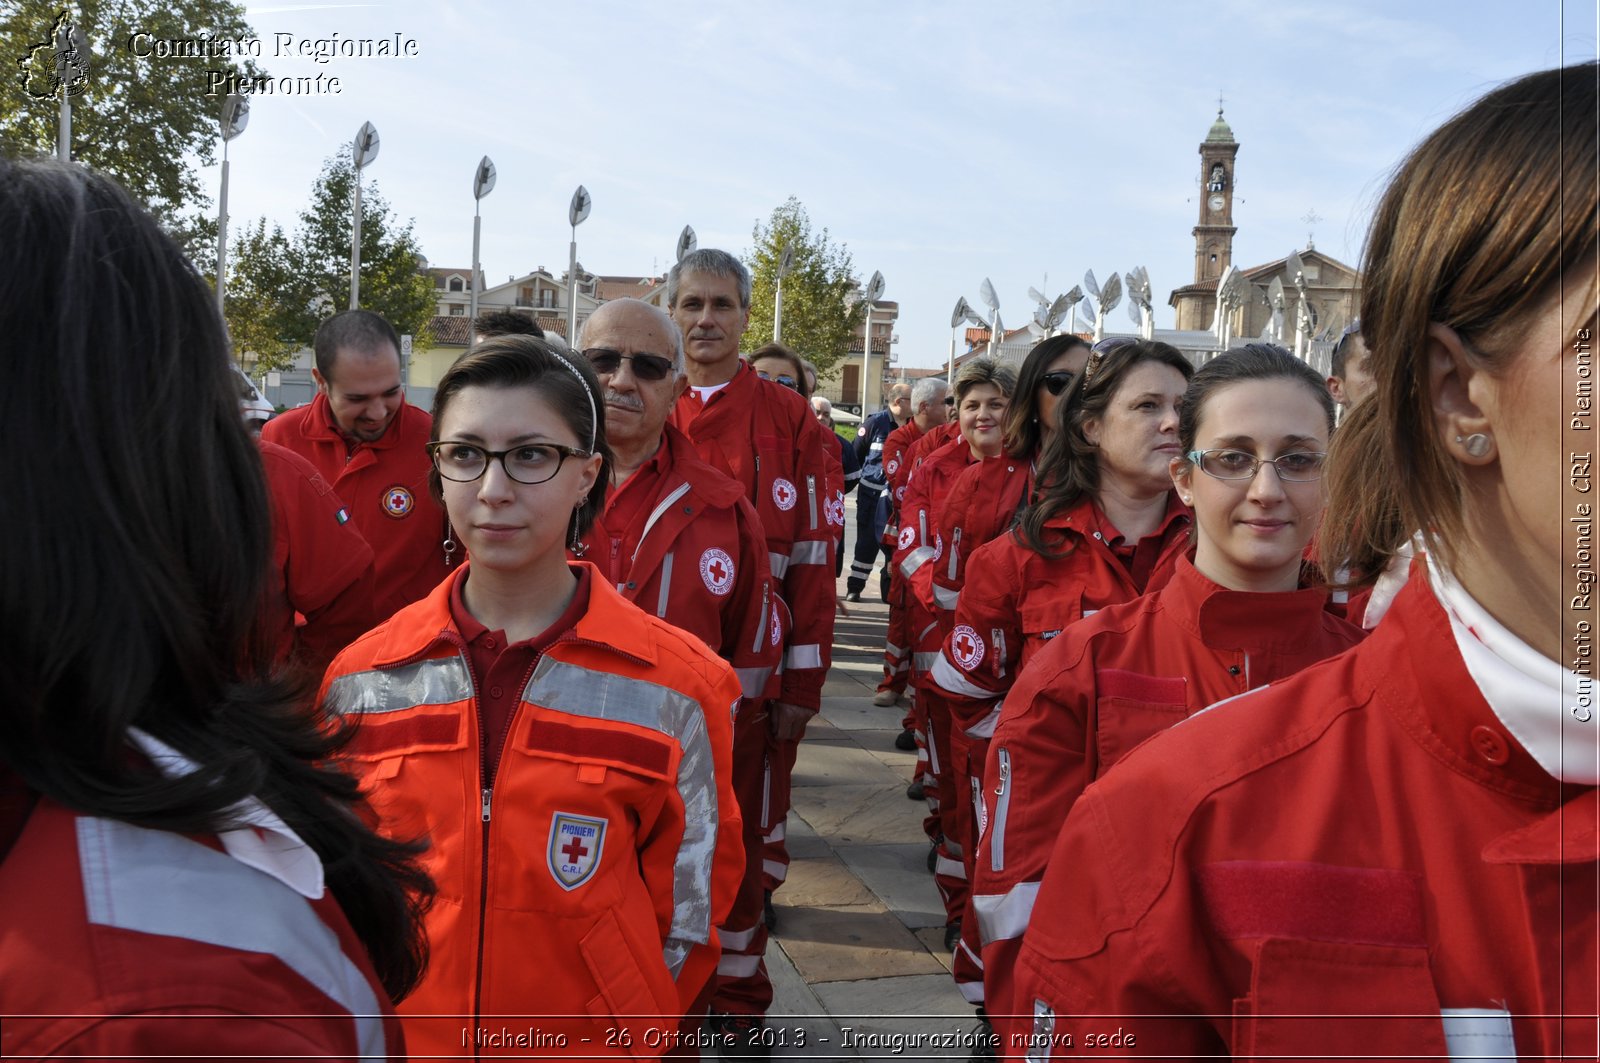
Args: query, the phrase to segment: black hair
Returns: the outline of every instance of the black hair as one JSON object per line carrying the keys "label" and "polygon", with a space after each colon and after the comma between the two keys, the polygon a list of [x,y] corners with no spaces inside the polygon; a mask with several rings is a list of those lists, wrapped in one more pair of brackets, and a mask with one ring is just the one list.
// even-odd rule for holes
{"label": "black hair", "polygon": [[392,350],[399,360],[400,340],[392,325],[378,314],[363,310],[347,310],[334,315],[321,323],[314,336],[313,347],[316,367],[323,379],[330,383],[334,380],[333,367],[338,353],[343,349],[362,353]]}
{"label": "black hair", "polygon": [[[434,887],[414,861],[416,848],[378,837],[356,814],[361,795],[354,778],[326,766],[352,732],[317,712],[313,675],[272,671],[271,641],[261,608],[272,554],[272,517],[258,453],[243,429],[224,327],[211,290],[156,222],[110,179],[69,164],[0,160],[0,332],[28,343],[8,347],[0,411],[8,460],[0,464],[0,533],[16,561],[0,566],[0,679],[7,693],[0,714],[0,758],[35,792],[79,812],[167,832],[206,833],[232,828],[235,805],[254,796],[275,812],[319,854],[328,883],[390,995],[401,998],[420,978],[426,952],[419,919]],[[197,764],[197,771],[172,779],[130,749],[132,728],[139,728]]]}
{"label": "black hair", "polygon": [[[556,350],[547,340],[526,335],[502,335],[485,340],[461,356],[441,378],[434,393],[430,441],[439,441],[439,427],[452,398],[467,387],[503,388],[530,387],[543,396],[584,447],[593,438],[592,452],[602,457],[601,469],[582,506],[574,511],[568,537],[585,535],[603,508],[613,459],[605,434],[600,385],[588,360]],[[430,468],[429,483],[432,496],[443,506],[442,482],[436,468]]]}
{"label": "black hair", "polygon": [[527,335],[543,338],[545,333],[530,314],[524,314],[508,308],[482,312],[473,320],[472,327],[479,340],[502,335]]}
{"label": "black hair", "polygon": [[1039,460],[1037,499],[1019,514],[1013,533],[1021,544],[1048,558],[1061,557],[1045,527],[1057,515],[1073,507],[1085,496],[1097,493],[1101,484],[1097,452],[1084,435],[1084,423],[1091,418],[1103,416],[1123,380],[1139,365],[1152,362],[1174,368],[1188,381],[1193,377],[1194,368],[1178,349],[1161,341],[1103,341],[1096,346],[1088,363],[1057,404],[1057,425]]}
{"label": "black hair", "polygon": [[1018,372],[1016,388],[1006,415],[1003,434],[1005,452],[1013,458],[1029,459],[1038,452],[1044,436],[1043,426],[1038,423],[1038,389],[1051,364],[1059,357],[1077,348],[1089,349],[1087,341],[1074,334],[1067,333],[1047,338],[1036,345],[1025,358]]}

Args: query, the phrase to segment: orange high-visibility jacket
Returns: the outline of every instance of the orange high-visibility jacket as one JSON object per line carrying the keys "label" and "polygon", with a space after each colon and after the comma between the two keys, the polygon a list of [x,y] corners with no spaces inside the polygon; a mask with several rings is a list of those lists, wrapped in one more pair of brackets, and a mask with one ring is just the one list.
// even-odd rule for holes
{"label": "orange high-visibility jacket", "polygon": [[550,645],[526,678],[490,789],[484,786],[482,727],[464,642],[451,617],[449,595],[466,568],[345,650],[330,667],[324,693],[330,709],[362,716],[350,756],[386,835],[432,843],[422,861],[439,889],[426,921],[431,956],[424,980],[402,1008],[409,1050],[419,1055],[471,1053],[478,1027],[528,1038],[528,1048],[550,1055],[659,1056],[659,1033],[672,1028],[716,966],[716,928],[729,910],[744,864],[739,810],[731,788],[731,729],[740,690],[735,673],[700,642],[625,602],[602,576],[589,567],[589,605],[570,633]]}

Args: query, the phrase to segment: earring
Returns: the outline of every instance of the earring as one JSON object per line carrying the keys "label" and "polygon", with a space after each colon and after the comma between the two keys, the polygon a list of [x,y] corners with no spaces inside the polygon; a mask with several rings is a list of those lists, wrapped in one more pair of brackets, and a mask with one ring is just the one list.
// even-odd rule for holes
{"label": "earring", "polygon": [[1460,445],[1471,458],[1482,458],[1488,455],[1492,446],[1492,440],[1489,435],[1482,433],[1474,433],[1464,437],[1458,434],[1455,438],[1455,442]]}
{"label": "earring", "polygon": [[442,547],[445,555],[445,561],[447,568],[452,566],[453,562],[453,556],[459,545],[453,540],[453,529],[448,518],[447,519],[445,537],[442,543]]}
{"label": "earring", "polygon": [[575,506],[571,520],[571,533],[569,545],[569,549],[575,558],[581,559],[588,548],[587,544],[579,540],[578,527],[581,513],[584,503],[580,502]]}

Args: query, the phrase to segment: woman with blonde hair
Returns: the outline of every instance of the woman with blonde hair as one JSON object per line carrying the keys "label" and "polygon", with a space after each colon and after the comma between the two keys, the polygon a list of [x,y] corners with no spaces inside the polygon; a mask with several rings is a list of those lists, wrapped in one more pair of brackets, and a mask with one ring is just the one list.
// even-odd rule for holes
{"label": "woman with blonde hair", "polygon": [[1361,646],[1282,683],[1214,706],[1148,741],[1077,801],[1050,857],[1018,963],[1016,999],[1031,1018],[1030,1040],[1004,1046],[1011,1058],[1054,1059],[1080,1016],[1115,1014],[1129,1052],[1161,1056],[1594,1058],[1600,943],[1596,906],[1600,745],[1588,645],[1596,622],[1591,595],[1593,502],[1570,456],[1593,453],[1587,396],[1600,264],[1596,183],[1598,69],[1593,63],[1529,75],[1492,92],[1427,138],[1402,164],[1376,212],[1369,237],[1361,318],[1375,390],[1338,431],[1331,454],[1325,555],[1351,558],[1353,571],[1376,574],[1416,528],[1425,548],[1384,621]]}

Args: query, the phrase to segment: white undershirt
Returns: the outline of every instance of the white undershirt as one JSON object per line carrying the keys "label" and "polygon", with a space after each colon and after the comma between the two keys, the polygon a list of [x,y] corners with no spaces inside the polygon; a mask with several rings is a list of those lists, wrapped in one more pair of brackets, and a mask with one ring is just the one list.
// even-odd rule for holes
{"label": "white undershirt", "polygon": [[1430,584],[1450,620],[1452,633],[1468,670],[1496,717],[1545,770],[1563,782],[1592,785],[1600,782],[1600,688],[1591,677],[1582,676],[1532,648],[1498,622],[1428,555],[1427,566]]}
{"label": "white undershirt", "polygon": [[704,387],[690,385],[693,390],[703,405],[710,397],[727,386],[732,380],[718,384]]}

